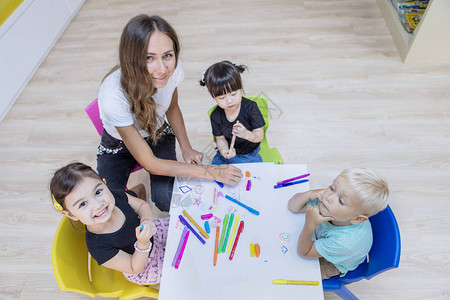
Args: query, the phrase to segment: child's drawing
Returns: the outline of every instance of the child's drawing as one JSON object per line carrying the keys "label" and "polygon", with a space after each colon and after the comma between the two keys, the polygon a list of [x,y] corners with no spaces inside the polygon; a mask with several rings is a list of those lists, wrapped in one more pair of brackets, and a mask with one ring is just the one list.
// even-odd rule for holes
{"label": "child's drawing", "polygon": [[179,188],[182,193],[185,194],[190,191],[192,190],[189,186],[185,185],[184,186],[180,186]]}
{"label": "child's drawing", "polygon": [[171,204],[173,208],[178,208],[180,206],[180,202],[181,196],[180,194],[173,194],[172,196],[172,200]]}
{"label": "child's drawing", "polygon": [[188,194],[185,198],[180,201],[180,206],[184,209],[191,207],[193,204],[193,200],[191,196],[191,194]]}
{"label": "child's drawing", "polygon": [[290,234],[288,233],[280,233],[279,237],[280,237],[281,240],[285,241],[289,241],[290,239]]}
{"label": "child's drawing", "polygon": [[287,252],[288,252],[288,248],[284,246],[283,247],[282,245],[281,250],[284,254]]}

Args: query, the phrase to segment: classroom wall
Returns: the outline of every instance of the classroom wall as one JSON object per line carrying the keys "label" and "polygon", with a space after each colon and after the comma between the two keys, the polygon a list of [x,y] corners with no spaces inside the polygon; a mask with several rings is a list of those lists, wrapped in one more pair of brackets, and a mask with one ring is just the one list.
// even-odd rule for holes
{"label": "classroom wall", "polygon": [[83,4],[86,0],[25,0],[0,27],[0,122],[1,122],[45,58]]}

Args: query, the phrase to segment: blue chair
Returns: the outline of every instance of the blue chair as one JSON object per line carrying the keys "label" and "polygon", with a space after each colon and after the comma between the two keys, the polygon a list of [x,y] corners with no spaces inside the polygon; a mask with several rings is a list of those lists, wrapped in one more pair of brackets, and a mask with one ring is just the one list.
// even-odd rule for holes
{"label": "blue chair", "polygon": [[343,299],[358,299],[355,295],[346,288],[344,285],[359,281],[364,278],[369,279],[381,273],[393,268],[397,268],[399,264],[401,249],[400,231],[394,214],[388,205],[386,209],[369,218],[372,226],[373,236],[373,244],[366,261],[361,264],[354,270],[349,272],[343,277],[335,276],[322,281],[324,292],[334,292]]}

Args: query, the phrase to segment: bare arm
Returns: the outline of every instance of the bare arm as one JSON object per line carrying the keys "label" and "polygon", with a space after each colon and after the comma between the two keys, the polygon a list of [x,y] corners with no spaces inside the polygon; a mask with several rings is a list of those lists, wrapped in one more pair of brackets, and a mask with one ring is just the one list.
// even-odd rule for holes
{"label": "bare arm", "polygon": [[308,201],[318,199],[319,195],[322,191],[322,189],[318,189],[316,190],[308,190],[310,191],[295,194],[289,201],[288,204],[288,209],[293,212],[296,213],[302,212],[306,211],[307,203]]}
{"label": "bare arm", "polygon": [[254,129],[251,131],[246,129],[244,125],[242,123],[236,122],[233,126],[233,128],[232,133],[239,137],[247,140],[251,142],[256,143],[261,142],[264,136],[264,132],[263,127],[258,128]]}
{"label": "bare arm", "polygon": [[154,155],[151,149],[139,133],[134,125],[123,127],[116,127],[123,141],[130,152],[139,164],[150,173],[157,175],[190,177],[190,176],[217,180],[227,184],[233,185],[237,182],[233,180],[242,178],[242,172],[236,167],[229,165],[214,166],[189,164],[170,160],[160,159],[155,156]]}
{"label": "bare arm", "polygon": [[297,249],[299,255],[306,257],[320,257],[322,256],[318,253],[312,240],[312,236],[316,227],[322,223],[333,220],[333,217],[323,217],[319,211],[319,207],[316,205],[306,209],[305,222],[304,226],[301,233],[299,237]]}
{"label": "bare arm", "polygon": [[188,163],[196,163],[201,164],[202,162],[203,154],[193,149],[192,148],[187,135],[184,121],[183,116],[178,104],[178,93],[176,88],[172,97],[171,103],[166,113],[167,119],[173,130],[175,134],[180,145],[184,160]]}

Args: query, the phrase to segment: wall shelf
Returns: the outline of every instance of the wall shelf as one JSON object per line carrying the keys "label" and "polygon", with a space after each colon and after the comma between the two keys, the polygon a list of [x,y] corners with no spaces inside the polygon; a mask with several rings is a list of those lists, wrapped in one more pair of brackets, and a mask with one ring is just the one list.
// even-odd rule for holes
{"label": "wall shelf", "polygon": [[390,0],[377,0],[377,3],[388,27],[401,58],[404,63],[439,63],[450,64],[450,0],[430,0],[430,1],[421,21],[413,33],[409,33],[405,31],[396,11]]}

